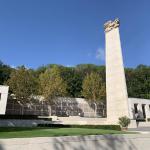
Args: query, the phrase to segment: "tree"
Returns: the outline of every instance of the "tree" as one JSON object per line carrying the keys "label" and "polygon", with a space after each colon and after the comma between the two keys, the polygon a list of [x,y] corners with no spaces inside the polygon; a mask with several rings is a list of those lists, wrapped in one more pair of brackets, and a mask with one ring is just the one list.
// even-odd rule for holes
{"label": "tree", "polygon": [[128,95],[131,97],[141,98],[150,99],[150,67],[148,66],[142,65],[138,65],[140,66],[136,66],[138,67],[134,69],[126,69],[126,78],[128,91]]}
{"label": "tree", "polygon": [[45,65],[38,67],[35,71],[36,77],[37,77],[41,76],[39,75],[43,73],[48,69],[50,69],[54,67],[60,67],[58,68],[62,67],[63,67],[63,66],[55,64],[47,64],[49,65]]}
{"label": "tree", "polygon": [[54,101],[53,100],[57,97],[65,96],[66,95],[66,91],[67,85],[65,81],[63,79],[60,74],[60,70],[59,67],[55,66],[53,67],[48,69],[43,73],[41,74],[39,80],[40,78],[40,91],[42,95],[43,95],[45,99],[49,101],[50,103]]}
{"label": "tree", "polygon": [[0,60],[0,85],[2,85],[9,79],[11,72],[11,71],[14,69],[10,68],[10,66],[3,64]]}
{"label": "tree", "polygon": [[23,66],[19,67],[11,73],[10,78],[6,83],[10,87],[10,91],[14,94],[15,98],[22,103],[25,103],[30,101],[32,94],[33,96],[36,92],[37,87],[37,83],[31,71],[27,69]]}
{"label": "tree", "polygon": [[99,67],[93,64],[80,64],[75,67],[76,72],[77,72],[81,74],[82,74],[83,77],[87,75],[88,74],[92,73],[93,72],[97,72],[99,68]]}
{"label": "tree", "polygon": [[63,79],[67,84],[67,90],[66,88],[67,92],[67,96],[72,97],[81,97],[82,84],[83,78],[82,80],[82,75],[76,72],[75,69],[76,68],[70,67],[62,67],[60,68],[61,72],[61,76]]}
{"label": "tree", "polygon": [[91,72],[93,73],[88,74],[85,78],[83,82],[82,89],[83,87],[83,89],[82,93],[84,97],[88,100],[95,102],[99,102],[102,101],[104,102],[106,96],[105,96],[106,94],[105,85],[102,81],[102,79],[98,73],[97,73]]}

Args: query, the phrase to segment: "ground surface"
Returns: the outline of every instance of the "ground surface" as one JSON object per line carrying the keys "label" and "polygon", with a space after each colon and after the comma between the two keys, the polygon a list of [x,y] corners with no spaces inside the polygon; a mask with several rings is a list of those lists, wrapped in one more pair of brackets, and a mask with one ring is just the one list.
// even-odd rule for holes
{"label": "ground surface", "polygon": [[123,134],[125,135],[119,134],[115,134],[111,135],[106,134],[108,135],[98,135],[78,136],[71,136],[51,137],[45,137],[25,138],[16,138],[0,139],[0,150],[150,150],[150,134]]}
{"label": "ground surface", "polygon": [[143,134],[150,134],[150,127],[140,127],[136,128],[128,129],[129,133],[131,130],[131,132],[135,132]]}
{"label": "ground surface", "polygon": [[21,138],[26,137],[24,138],[31,137],[44,137],[61,136],[66,136],[83,135],[95,135],[112,134],[123,134],[127,133],[127,132],[112,130],[97,129],[81,128],[0,128],[0,138]]}
{"label": "ground surface", "polygon": [[139,128],[127,129],[130,131],[146,131],[150,132],[150,127],[137,127]]}

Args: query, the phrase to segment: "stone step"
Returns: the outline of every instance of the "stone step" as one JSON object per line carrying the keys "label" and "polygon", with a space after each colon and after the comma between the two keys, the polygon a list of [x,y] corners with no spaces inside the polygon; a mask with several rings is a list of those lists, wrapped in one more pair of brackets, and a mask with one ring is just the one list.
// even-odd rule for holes
{"label": "stone step", "polygon": [[150,122],[139,122],[138,127],[150,127]]}
{"label": "stone step", "polygon": [[90,118],[75,116],[72,116],[68,117],[58,117],[58,120],[62,122],[64,124],[89,124],[90,125],[91,124],[96,125],[101,124],[99,125],[104,124],[106,124],[106,118]]}

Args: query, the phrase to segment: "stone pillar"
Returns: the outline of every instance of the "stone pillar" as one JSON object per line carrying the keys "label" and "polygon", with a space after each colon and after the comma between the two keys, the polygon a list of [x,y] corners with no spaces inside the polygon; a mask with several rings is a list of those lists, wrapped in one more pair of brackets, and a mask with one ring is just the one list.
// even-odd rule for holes
{"label": "stone pillar", "polygon": [[8,86],[4,86],[0,85],[0,114],[3,114],[4,115],[6,111],[6,106],[7,102],[8,92],[9,87]]}
{"label": "stone pillar", "polygon": [[134,103],[132,103],[132,99],[128,98],[128,102],[129,110],[129,118],[131,119],[135,119],[135,112],[134,107]]}
{"label": "stone pillar", "polygon": [[105,34],[106,62],[106,83],[107,103],[107,119],[109,123],[113,124],[117,124],[118,122],[118,118],[124,116],[129,116],[128,97],[127,92],[125,75],[124,71],[124,67],[123,62],[121,45],[119,31],[119,26],[120,24],[118,19],[117,19],[113,21],[109,21],[104,24]]}
{"label": "stone pillar", "polygon": [[148,104],[146,104],[145,107],[146,119],[146,121],[149,117],[150,119],[150,109]]}
{"label": "stone pillar", "polygon": [[142,120],[143,116],[142,104],[138,104],[137,106],[139,118],[141,118]]}

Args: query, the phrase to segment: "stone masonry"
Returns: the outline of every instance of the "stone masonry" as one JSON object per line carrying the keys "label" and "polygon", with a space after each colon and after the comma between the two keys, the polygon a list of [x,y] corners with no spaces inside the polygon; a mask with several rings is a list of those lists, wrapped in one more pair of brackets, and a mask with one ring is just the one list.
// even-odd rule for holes
{"label": "stone masonry", "polygon": [[118,19],[113,20],[115,21],[109,21],[104,24],[105,34],[106,62],[106,79],[107,107],[107,120],[109,123],[116,124],[118,123],[118,118],[126,115],[127,116],[129,117],[128,98],[126,83],[124,69],[122,54],[121,43],[120,41],[119,28],[120,23]]}

